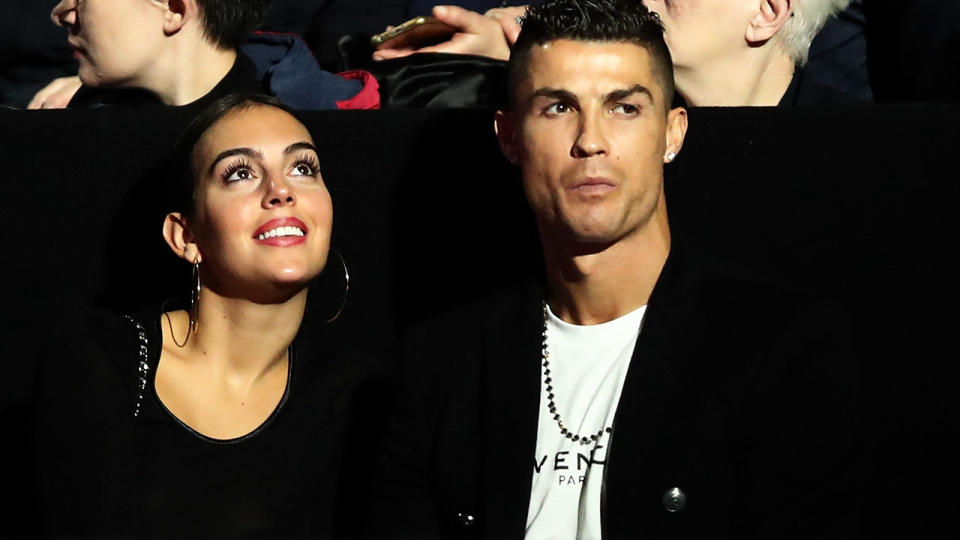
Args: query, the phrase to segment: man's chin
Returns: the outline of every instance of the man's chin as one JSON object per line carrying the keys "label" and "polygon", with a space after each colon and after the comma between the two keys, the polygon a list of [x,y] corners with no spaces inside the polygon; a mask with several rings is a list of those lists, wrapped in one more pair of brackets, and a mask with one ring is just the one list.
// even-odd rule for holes
{"label": "man's chin", "polygon": [[619,241],[624,235],[611,230],[589,229],[584,228],[578,229],[573,228],[569,231],[567,243],[573,247],[576,255],[583,255],[601,252]]}

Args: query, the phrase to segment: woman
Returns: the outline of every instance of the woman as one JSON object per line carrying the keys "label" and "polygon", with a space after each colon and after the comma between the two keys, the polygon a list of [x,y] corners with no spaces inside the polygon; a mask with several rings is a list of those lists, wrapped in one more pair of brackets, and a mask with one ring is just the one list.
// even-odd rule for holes
{"label": "woman", "polygon": [[[344,454],[358,458],[362,453],[348,447],[347,435],[357,410],[356,395],[372,382],[373,364],[337,343],[332,332],[302,330],[309,284],[327,266],[333,211],[310,133],[281,103],[267,96],[228,96],[219,100],[193,121],[180,144],[191,183],[178,210],[164,219],[163,236],[172,251],[193,267],[192,299],[183,309],[159,309],[124,318],[108,317],[87,331],[80,323],[47,362],[39,400],[38,447],[39,491],[43,521],[56,535],[185,536],[327,536],[342,531],[333,519],[351,517],[337,509],[358,506],[344,490],[357,482],[343,482]],[[333,259],[330,272],[346,272],[339,259]],[[333,316],[345,299],[330,298]]]}

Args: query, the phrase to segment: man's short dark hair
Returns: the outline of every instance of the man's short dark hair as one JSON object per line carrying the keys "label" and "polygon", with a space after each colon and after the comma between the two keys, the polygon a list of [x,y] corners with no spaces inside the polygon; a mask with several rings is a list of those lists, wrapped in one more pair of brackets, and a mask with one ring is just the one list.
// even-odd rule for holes
{"label": "man's short dark hair", "polygon": [[633,43],[646,49],[651,57],[654,71],[660,80],[667,110],[671,107],[674,91],[673,66],[671,57],[663,37],[663,25],[658,15],[650,11],[638,0],[552,0],[537,6],[531,6],[523,19],[522,29],[511,53],[508,71],[510,105],[514,106],[514,94],[518,84],[526,74],[531,51],[534,47],[561,39],[597,42],[620,42]]}
{"label": "man's short dark hair", "polygon": [[205,35],[211,41],[220,47],[226,49],[237,49],[244,43],[251,32],[261,23],[271,0],[197,0],[200,10],[200,16]]}

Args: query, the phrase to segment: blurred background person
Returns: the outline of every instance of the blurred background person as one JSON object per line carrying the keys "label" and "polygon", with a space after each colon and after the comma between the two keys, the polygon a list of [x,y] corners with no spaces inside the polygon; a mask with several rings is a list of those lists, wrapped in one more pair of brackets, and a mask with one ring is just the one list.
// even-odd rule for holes
{"label": "blurred background person", "polygon": [[50,12],[54,22],[68,30],[68,41],[79,64],[78,78],[71,81],[56,81],[36,95],[30,108],[54,108],[61,105],[72,92],[77,92],[68,100],[71,107],[105,104],[140,105],[159,103],[170,106],[191,105],[199,109],[232,92],[269,92],[293,107],[301,109],[375,108],[378,104],[375,79],[362,72],[345,73],[338,77],[319,68],[303,41],[291,35],[251,34],[263,19],[270,0],[184,0],[176,1],[62,0]]}
{"label": "blurred background person", "polygon": [[648,7],[659,14],[666,30],[665,37],[674,62],[677,90],[689,106],[740,106],[813,105],[850,102],[843,94],[814,83],[803,76],[803,68],[809,57],[809,48],[814,38],[829,18],[847,6],[850,0],[731,0],[707,2],[695,0],[643,0]]}
{"label": "blurred background person", "polygon": [[[62,31],[50,24],[49,12],[57,0],[0,0],[0,44],[0,104],[17,108],[26,107],[38,92],[56,79],[73,77],[77,72],[77,63],[73,58],[71,48],[63,37]],[[59,87],[62,82],[50,85]]]}

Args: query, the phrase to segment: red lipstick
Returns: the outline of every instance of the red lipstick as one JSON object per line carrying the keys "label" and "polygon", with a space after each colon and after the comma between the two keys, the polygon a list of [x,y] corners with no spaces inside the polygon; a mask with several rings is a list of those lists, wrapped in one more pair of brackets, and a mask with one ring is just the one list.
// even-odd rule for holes
{"label": "red lipstick", "polygon": [[270,220],[263,224],[255,230],[252,236],[255,241],[259,244],[279,247],[283,247],[300,244],[304,242],[308,231],[306,225],[299,219],[292,217],[278,218]]}

